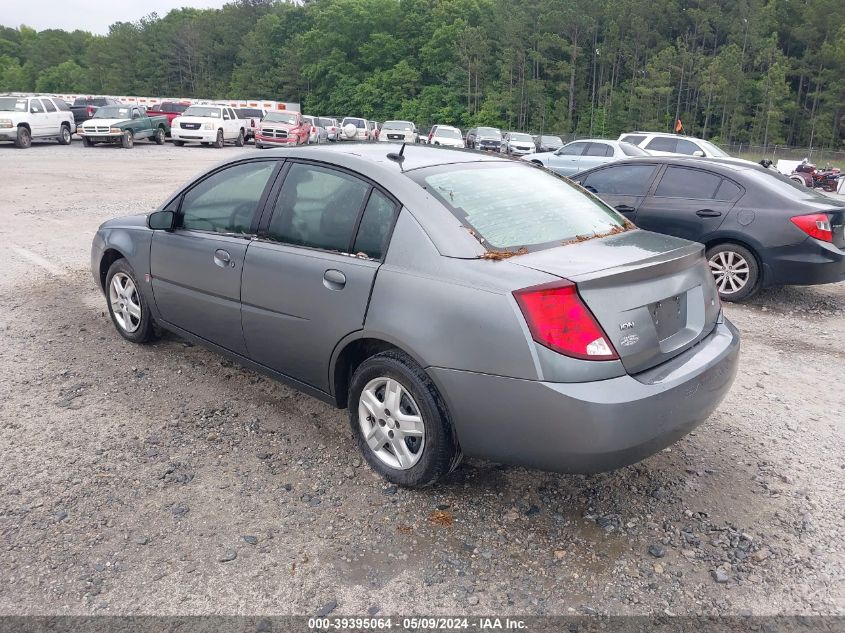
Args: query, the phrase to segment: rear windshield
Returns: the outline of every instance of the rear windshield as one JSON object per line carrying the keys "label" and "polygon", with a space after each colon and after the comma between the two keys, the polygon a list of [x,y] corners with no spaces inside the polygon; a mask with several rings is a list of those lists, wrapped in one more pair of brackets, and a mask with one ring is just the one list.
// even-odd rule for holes
{"label": "rear windshield", "polygon": [[637,146],[627,142],[619,142],[619,147],[623,153],[627,156],[649,156],[648,152]]}
{"label": "rear windshield", "polygon": [[236,112],[240,117],[247,118],[251,118],[255,117],[260,118],[263,114],[260,109],[244,108],[240,109],[237,109]]}
{"label": "rear windshield", "polygon": [[748,168],[741,172],[752,180],[786,198],[793,200],[805,200],[822,201],[833,206],[838,205],[832,198],[792,180],[777,171],[770,169]]}
{"label": "rear windshield", "polygon": [[545,136],[541,136],[541,142],[548,144],[564,145],[561,138],[554,136],[547,136],[543,135]]}
{"label": "rear windshield", "polygon": [[434,136],[443,138],[462,139],[462,136],[459,130],[450,128],[439,127],[435,132]]}
{"label": "rear windshield", "polygon": [[342,124],[343,122],[342,128],[349,124],[353,124],[360,129],[366,129],[366,121],[362,119],[352,118],[344,118]]}
{"label": "rear windshield", "polygon": [[325,127],[336,127],[336,123],[333,119],[321,117],[316,120],[318,120],[320,126]]}
{"label": "rear windshield", "polygon": [[484,241],[485,245],[497,249],[516,249],[524,247],[531,250],[552,246],[583,236],[602,234],[625,227],[624,219],[601,202],[585,194],[569,181],[543,170],[516,163],[479,163],[446,165],[407,172],[410,177],[439,199],[456,217]]}

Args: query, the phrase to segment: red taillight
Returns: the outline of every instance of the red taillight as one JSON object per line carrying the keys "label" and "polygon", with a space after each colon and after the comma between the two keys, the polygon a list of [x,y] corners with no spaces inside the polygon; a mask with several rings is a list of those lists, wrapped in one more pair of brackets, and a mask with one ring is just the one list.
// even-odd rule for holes
{"label": "red taillight", "polygon": [[824,241],[832,243],[833,239],[832,229],[829,216],[825,214],[796,215],[790,219],[795,225],[811,237]]}
{"label": "red taillight", "polygon": [[526,320],[533,339],[537,342],[557,352],[572,357],[590,360],[617,360],[618,356],[612,345],[590,311],[580,298],[576,286],[571,282],[565,281],[541,285],[515,291],[514,295]]}
{"label": "red taillight", "polygon": [[94,109],[92,106],[88,106],[87,109],[87,115],[90,117],[92,117],[94,113]]}

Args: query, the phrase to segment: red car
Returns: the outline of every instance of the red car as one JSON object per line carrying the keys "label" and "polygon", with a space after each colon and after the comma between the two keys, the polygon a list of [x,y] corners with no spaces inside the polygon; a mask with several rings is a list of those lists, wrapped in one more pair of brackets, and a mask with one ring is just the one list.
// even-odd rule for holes
{"label": "red car", "polygon": [[261,121],[260,126],[255,134],[255,146],[260,149],[275,145],[285,146],[290,145],[303,145],[308,143],[311,124],[304,121],[300,112],[280,111],[269,112]]}
{"label": "red car", "polygon": [[168,124],[172,125],[174,119],[182,114],[190,105],[190,103],[184,102],[170,102],[166,101],[149,107],[146,111],[149,116],[166,116],[168,120]]}

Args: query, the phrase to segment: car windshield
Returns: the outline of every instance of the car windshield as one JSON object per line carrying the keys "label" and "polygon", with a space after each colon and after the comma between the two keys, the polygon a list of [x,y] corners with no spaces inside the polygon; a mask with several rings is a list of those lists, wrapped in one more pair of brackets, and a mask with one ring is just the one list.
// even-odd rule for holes
{"label": "car windshield", "polygon": [[453,128],[449,128],[439,127],[435,132],[434,136],[437,137],[456,139],[462,139],[462,136],[459,130]]}
{"label": "car windshield", "polygon": [[317,120],[320,126],[325,127],[332,127],[336,126],[336,124],[333,119],[321,117],[317,119]]}
{"label": "car windshield", "polygon": [[130,118],[130,110],[128,107],[114,106],[105,106],[98,109],[93,118],[109,119]]}
{"label": "car windshield", "polygon": [[190,116],[214,118],[221,118],[221,108],[204,106],[190,106],[183,112],[184,116]]}
{"label": "car windshield", "polygon": [[623,153],[627,156],[646,156],[650,154],[638,146],[625,142],[619,142],[619,147]]}
{"label": "car windshield", "polygon": [[502,136],[500,130],[494,128],[486,127],[478,127],[476,135],[480,140],[481,138],[488,139],[500,140]]}
{"label": "car windshield", "polygon": [[342,128],[349,124],[355,125],[359,129],[366,129],[366,121],[362,119],[354,118],[345,118],[342,123]]}
{"label": "car windshield", "polygon": [[708,141],[704,140],[696,139],[698,144],[707,148],[712,156],[717,157],[730,157],[730,155],[714,144]]}
{"label": "car windshield", "polygon": [[292,125],[296,123],[296,118],[297,118],[295,113],[278,112],[273,112],[267,114],[262,121],[265,122],[272,122],[283,123]]}
{"label": "car windshield", "polygon": [[533,143],[533,138],[529,134],[517,133],[510,133],[509,136],[510,141],[524,142]]}
{"label": "car windshield", "polygon": [[450,211],[488,245],[494,249],[539,248],[554,246],[580,236],[593,236],[625,228],[624,219],[599,201],[583,193],[570,182],[548,172],[520,164],[479,162],[466,165],[444,165],[410,172],[412,179],[439,198]]}
{"label": "car windshield", "polygon": [[562,140],[558,137],[554,136],[541,136],[541,141],[543,144],[550,145],[562,146],[563,144]]}
{"label": "car windshield", "polygon": [[832,203],[831,198],[811,188],[792,180],[784,175],[772,169],[764,169],[750,168],[742,172],[761,185],[791,200],[808,200],[823,201],[826,203]]}
{"label": "car windshield", "polygon": [[0,97],[0,111],[26,112],[27,108],[27,100],[24,98],[20,98]]}
{"label": "car windshield", "polygon": [[397,130],[408,131],[412,130],[412,125],[410,122],[402,121],[386,121],[381,129],[386,130]]}

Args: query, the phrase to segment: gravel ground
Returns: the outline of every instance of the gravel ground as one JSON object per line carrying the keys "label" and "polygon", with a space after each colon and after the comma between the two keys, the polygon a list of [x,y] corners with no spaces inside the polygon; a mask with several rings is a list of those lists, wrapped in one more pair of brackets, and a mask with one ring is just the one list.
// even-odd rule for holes
{"label": "gravel ground", "polygon": [[90,239],[99,223],[109,217],[150,210],[183,180],[226,156],[255,150],[158,147],[140,143],[131,151],[102,147],[86,150],[77,142],[69,147],[40,143],[25,151],[1,147],[0,239],[8,256],[0,291],[0,614],[204,614],[208,613],[371,614],[656,614],[845,614],[845,469],[842,377],[845,372],[845,284],[766,291],[749,304],[725,308],[743,334],[743,355],[736,385],[718,411],[693,434],[646,461],[617,472],[594,476],[566,476],[479,462],[464,463],[443,485],[412,492],[387,485],[364,466],[355,450],[345,414],[170,335],[151,346],[133,346],[115,334],[89,270]]}

